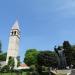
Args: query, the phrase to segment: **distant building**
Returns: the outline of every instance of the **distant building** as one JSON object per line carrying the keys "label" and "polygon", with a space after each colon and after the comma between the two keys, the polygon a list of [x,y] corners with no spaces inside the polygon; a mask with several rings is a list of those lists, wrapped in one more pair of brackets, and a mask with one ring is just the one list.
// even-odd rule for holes
{"label": "distant building", "polygon": [[18,70],[21,69],[19,70],[24,69],[30,69],[30,67],[25,64],[20,64],[20,66],[16,68]]}
{"label": "distant building", "polygon": [[8,47],[7,55],[6,64],[8,64],[9,58],[9,57],[13,57],[15,62],[15,67],[17,67],[17,60],[19,48],[19,44],[20,36],[20,30],[18,21],[16,21],[12,27],[12,28],[10,32],[9,42]]}

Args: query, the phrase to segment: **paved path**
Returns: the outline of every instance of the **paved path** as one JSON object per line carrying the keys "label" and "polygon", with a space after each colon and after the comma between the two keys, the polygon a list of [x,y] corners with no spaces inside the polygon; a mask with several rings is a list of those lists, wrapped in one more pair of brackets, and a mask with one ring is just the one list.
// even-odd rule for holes
{"label": "paved path", "polygon": [[75,75],[75,70],[72,70],[70,75]]}

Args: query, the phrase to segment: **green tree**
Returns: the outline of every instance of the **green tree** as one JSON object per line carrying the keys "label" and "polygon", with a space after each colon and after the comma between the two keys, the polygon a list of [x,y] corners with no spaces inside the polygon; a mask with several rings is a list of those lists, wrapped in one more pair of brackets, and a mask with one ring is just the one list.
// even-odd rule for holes
{"label": "green tree", "polygon": [[35,65],[37,61],[37,56],[39,52],[40,51],[38,51],[35,49],[28,49],[25,54],[24,63],[25,63],[30,66],[31,65]]}
{"label": "green tree", "polygon": [[7,53],[1,53],[0,56],[0,61],[6,61],[6,59]]}
{"label": "green tree", "polygon": [[12,69],[13,71],[14,66],[14,62],[15,64],[14,59],[13,57],[9,57],[8,64],[8,65],[11,71]]}
{"label": "green tree", "polygon": [[1,67],[2,65],[0,63],[0,70],[1,72]]}
{"label": "green tree", "polygon": [[36,66],[38,73],[42,73],[43,65],[46,69],[47,66],[49,70],[45,70],[48,71],[49,71],[50,74],[50,67],[56,68],[54,67],[57,67],[57,60],[55,52],[49,51],[41,51],[37,56],[37,65]]}
{"label": "green tree", "polygon": [[9,67],[10,66],[6,65],[1,68],[1,72],[8,72],[9,71]]}
{"label": "green tree", "polygon": [[42,51],[38,54],[37,59],[37,61],[38,65],[42,66],[51,67],[56,67],[57,65],[57,60],[55,52],[49,51]]}

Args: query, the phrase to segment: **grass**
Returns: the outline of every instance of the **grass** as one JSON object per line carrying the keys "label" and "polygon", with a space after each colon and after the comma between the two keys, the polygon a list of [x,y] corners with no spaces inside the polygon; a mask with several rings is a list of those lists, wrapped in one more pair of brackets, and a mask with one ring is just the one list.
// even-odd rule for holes
{"label": "grass", "polygon": [[66,74],[55,74],[58,75],[68,75]]}
{"label": "grass", "polygon": [[[0,73],[0,75],[18,75],[15,73]],[[20,73],[19,75],[26,75],[26,72],[21,73],[23,74]]]}
{"label": "grass", "polygon": [[[0,75],[18,75],[15,73],[0,73]],[[23,74],[18,74],[21,75],[27,75],[26,72],[21,73]],[[68,75],[66,74],[55,74],[58,75]]]}

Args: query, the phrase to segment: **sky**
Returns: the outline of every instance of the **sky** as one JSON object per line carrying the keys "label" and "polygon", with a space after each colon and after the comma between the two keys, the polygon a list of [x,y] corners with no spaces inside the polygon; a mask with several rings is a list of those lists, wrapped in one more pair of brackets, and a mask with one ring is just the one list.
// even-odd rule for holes
{"label": "sky", "polygon": [[57,45],[62,45],[62,44],[64,40],[68,40],[71,44],[75,44],[75,0],[0,0],[0,39],[2,42],[2,49],[5,53],[8,49],[9,34],[11,29],[11,28],[16,20],[17,18],[18,20],[20,25],[21,33],[20,41],[19,54],[21,58],[21,61],[23,61],[24,55],[27,49],[31,49],[34,48],[38,50],[53,50],[53,49],[55,45],[59,46]]}

